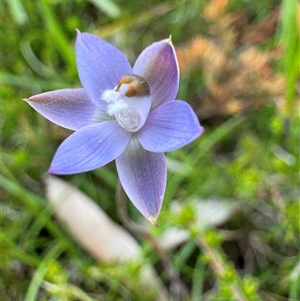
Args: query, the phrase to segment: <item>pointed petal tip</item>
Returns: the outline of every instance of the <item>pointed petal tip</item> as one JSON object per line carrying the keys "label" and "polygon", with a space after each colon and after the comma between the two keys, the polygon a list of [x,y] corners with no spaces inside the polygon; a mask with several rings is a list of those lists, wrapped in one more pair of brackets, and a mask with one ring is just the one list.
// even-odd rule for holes
{"label": "pointed petal tip", "polygon": [[200,132],[199,136],[203,134],[205,132],[205,128],[202,126],[200,126]]}
{"label": "pointed petal tip", "polygon": [[54,166],[53,167],[53,162],[51,162],[50,166],[47,172],[47,174],[58,175],[66,175],[71,173],[64,172],[58,168]]}
{"label": "pointed petal tip", "polygon": [[73,172],[60,170],[60,171],[55,169],[55,167],[50,166],[50,167],[47,172],[47,174],[56,175],[69,175],[81,173],[81,171],[79,171]]}
{"label": "pointed petal tip", "polygon": [[133,68],[134,73],[143,77],[147,82],[150,88],[152,103],[152,111],[161,104],[167,101],[176,99],[177,91],[178,93],[179,75],[179,68],[175,49],[172,42],[171,37],[155,42],[144,49],[136,61]]}
{"label": "pointed petal tip", "polygon": [[54,171],[52,167],[50,166],[49,170],[48,168],[47,174],[58,174],[58,173]]}
{"label": "pointed petal tip", "polygon": [[161,42],[165,42],[171,46],[173,49],[174,47],[174,46],[172,42],[172,35],[169,36],[169,37],[161,41]]}
{"label": "pointed petal tip", "polygon": [[[41,94],[37,94],[32,96],[31,96],[27,98],[23,98],[22,100],[28,102],[40,102],[38,101],[42,98],[39,97]],[[46,93],[48,92],[44,92]],[[44,94],[43,92],[42,95],[43,94]]]}
{"label": "pointed petal tip", "polygon": [[35,96],[37,95],[32,95],[34,96],[30,96],[29,98],[24,98],[21,100],[28,102],[38,102],[37,96],[36,98]]}
{"label": "pointed petal tip", "polygon": [[172,39],[172,35],[170,34],[169,38],[165,40],[169,43],[169,44],[173,46]]}
{"label": "pointed petal tip", "polygon": [[157,227],[159,226],[157,222],[157,216],[150,215],[148,218],[148,219],[151,223]]}

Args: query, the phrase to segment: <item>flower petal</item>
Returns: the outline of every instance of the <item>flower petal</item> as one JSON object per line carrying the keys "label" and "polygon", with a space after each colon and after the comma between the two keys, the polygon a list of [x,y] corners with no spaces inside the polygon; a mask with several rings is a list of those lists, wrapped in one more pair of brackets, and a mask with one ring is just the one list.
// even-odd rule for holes
{"label": "flower petal", "polygon": [[165,157],[163,153],[152,153],[144,150],[136,138],[133,137],[122,155],[116,159],[116,165],[121,184],[129,198],[137,209],[149,220],[154,223],[160,211],[166,187],[166,177],[167,173]]}
{"label": "flower petal", "polygon": [[83,89],[63,89],[59,90],[47,92],[32,96],[28,99],[23,99],[43,116],[52,122],[66,128],[73,130],[77,130],[96,121],[98,122],[102,120],[101,115],[104,113],[92,103]]}
{"label": "flower petal", "polygon": [[132,73],[132,69],[130,63],[121,51],[111,44],[94,35],[86,33],[80,33],[79,30],[76,42],[76,51],[77,67],[80,80],[89,97],[95,104],[99,104],[104,109],[106,104],[100,99],[103,92],[108,89],[112,89],[116,86],[123,75]]}
{"label": "flower petal", "polygon": [[134,74],[141,76],[146,80],[149,86],[152,97],[152,109],[167,101],[175,99],[178,91],[179,77],[179,69],[175,51],[170,39],[166,39],[159,42],[154,43],[145,49],[140,55],[134,65],[133,70]]}
{"label": "flower petal", "polygon": [[142,146],[147,150],[153,152],[165,152],[177,149],[189,143],[194,140],[203,133],[203,129],[200,124],[196,115],[190,105],[182,101],[170,101],[165,103],[150,113],[146,123],[142,129],[137,134],[139,140]]}
{"label": "flower petal", "polygon": [[101,123],[89,125],[76,132],[66,139],[60,146],[57,151],[49,169],[49,173],[60,174],[73,174],[92,170],[100,167],[112,161],[122,153],[126,147],[130,139],[130,134],[118,125],[116,121],[107,121]]}

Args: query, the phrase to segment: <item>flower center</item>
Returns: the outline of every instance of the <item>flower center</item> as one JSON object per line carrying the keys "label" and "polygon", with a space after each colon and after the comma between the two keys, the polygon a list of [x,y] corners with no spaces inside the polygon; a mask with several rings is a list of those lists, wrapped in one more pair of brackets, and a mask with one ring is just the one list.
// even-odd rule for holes
{"label": "flower center", "polygon": [[119,83],[116,88],[117,92],[118,90],[122,91],[122,88],[126,87],[124,91],[124,95],[128,97],[141,96],[150,94],[150,91],[149,86],[145,79],[140,76],[139,76],[133,74],[129,75],[125,75],[120,79]]}
{"label": "flower center", "polygon": [[129,75],[124,75],[120,80],[117,86],[113,89],[104,91],[101,97],[107,104],[107,112],[110,116],[114,116],[118,122],[120,126],[129,131],[134,132],[140,129],[144,124],[148,116],[151,104],[150,95],[150,90],[148,85],[145,79],[136,75],[133,74]]}
{"label": "flower center", "polygon": [[138,114],[137,113],[137,112],[132,109],[128,108],[130,109],[125,109],[116,114],[116,118],[121,126],[125,128],[130,130],[134,130],[138,127],[140,119]]}

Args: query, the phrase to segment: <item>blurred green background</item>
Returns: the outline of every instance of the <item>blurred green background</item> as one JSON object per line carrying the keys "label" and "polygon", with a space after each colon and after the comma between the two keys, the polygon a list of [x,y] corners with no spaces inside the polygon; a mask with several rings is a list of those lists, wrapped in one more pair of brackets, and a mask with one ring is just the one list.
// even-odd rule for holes
{"label": "blurred green background", "polygon": [[[56,0],[3,0],[1,4],[1,190],[1,300],[155,300],[155,296],[141,289],[137,271],[144,262],[153,265],[159,278],[174,300],[254,300],[279,301],[300,299],[299,219],[299,84],[299,24],[300,6],[296,0],[168,0],[164,1]],[[83,32],[93,33],[111,42],[123,51],[132,63],[142,50],[153,42],[172,36],[181,69],[180,89],[178,99],[184,99],[192,105],[206,131],[204,135],[187,147],[168,154],[168,184],[158,228],[150,227],[151,239],[157,239],[170,228],[188,229],[189,239],[162,254],[156,250],[148,237],[132,233],[138,240],[143,250],[139,263],[116,264],[99,262],[76,242],[65,227],[56,220],[45,196],[44,177],[57,147],[71,132],[48,122],[21,99],[44,91],[80,86],[76,69],[74,44],[77,28]],[[115,194],[117,177],[114,163],[91,172],[62,178],[86,193],[118,224],[123,224],[116,211]],[[204,229],[196,226],[194,199],[204,202],[216,199],[231,204],[238,204],[238,212],[217,225],[213,223]],[[128,201],[128,210],[133,220],[139,222],[140,215]],[[175,281],[165,269],[164,258],[176,273]],[[182,210],[176,214],[171,210],[174,199],[182,205]],[[170,290],[179,281],[184,290]]]}

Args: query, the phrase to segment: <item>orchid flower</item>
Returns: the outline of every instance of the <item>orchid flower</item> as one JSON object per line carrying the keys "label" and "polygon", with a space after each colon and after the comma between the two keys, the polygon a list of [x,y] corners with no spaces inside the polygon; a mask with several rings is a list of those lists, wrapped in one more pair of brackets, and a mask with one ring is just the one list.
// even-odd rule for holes
{"label": "orchid flower", "polygon": [[166,163],[164,152],[172,151],[184,146],[197,138],[203,131],[196,115],[188,103],[175,99],[178,91],[179,77],[178,64],[174,48],[170,39],[166,39],[152,44],[141,53],[133,67],[121,51],[109,43],[92,34],[78,32],[76,43],[76,58],[79,77],[83,88],[57,90],[35,95],[25,100],[37,111],[46,118],[58,125],[75,131],[59,147],[50,166],[49,173],[56,174],[72,174],[89,171],[104,166],[115,159],[120,183],[129,198],[137,209],[149,220],[154,224],[160,211],[165,193],[167,172]]}

